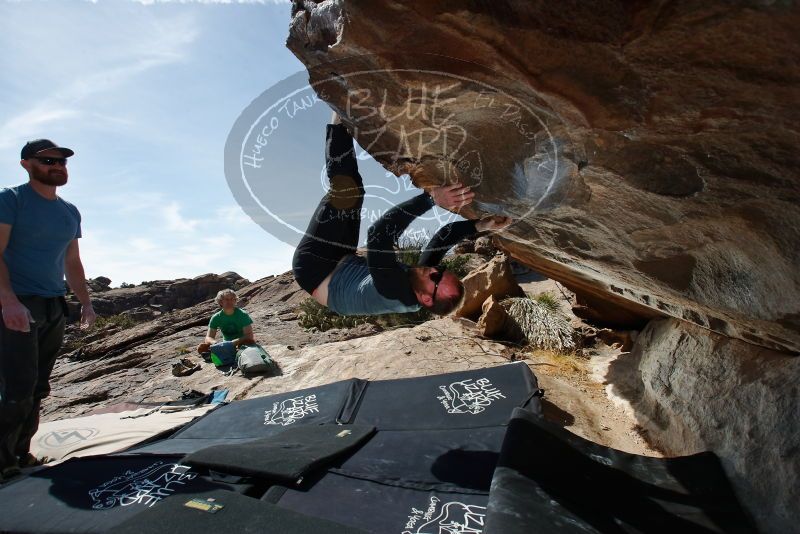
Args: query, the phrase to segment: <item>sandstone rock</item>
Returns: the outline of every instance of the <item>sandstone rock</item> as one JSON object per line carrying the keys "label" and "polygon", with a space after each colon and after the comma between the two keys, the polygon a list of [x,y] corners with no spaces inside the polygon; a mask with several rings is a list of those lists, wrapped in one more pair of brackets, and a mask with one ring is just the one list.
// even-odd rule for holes
{"label": "sandstone rock", "polygon": [[[94,310],[100,315],[116,315],[134,309],[139,309],[143,318],[145,308],[150,308],[154,311],[168,311],[187,308],[214,297],[219,290],[239,288],[250,283],[234,272],[227,272],[220,275],[206,274],[190,279],[167,280],[144,282],[138,286],[110,289],[103,281],[110,283],[109,279],[102,277],[95,279],[90,285]],[[78,318],[80,306],[74,296],[70,296],[68,303],[70,307],[70,317]],[[95,287],[102,288],[95,291]]]}
{"label": "sandstone rock", "polygon": [[[42,416],[45,421],[84,414],[95,408],[122,401],[167,400],[178,398],[187,389],[209,391],[213,386],[226,387],[233,383],[235,391],[243,391],[252,385],[249,380],[239,377],[228,380],[210,364],[190,376],[177,378],[171,375],[171,366],[179,357],[195,356],[194,349],[204,336],[210,316],[219,309],[211,299],[191,307],[158,315],[152,320],[124,329],[110,325],[79,340],[70,335],[67,353],[57,360],[51,379],[52,393],[43,403]],[[305,331],[294,321],[284,320],[291,314],[296,315],[299,304],[309,296],[295,283],[291,273],[266,278],[239,290],[240,304],[253,317],[256,340],[264,346],[292,346],[296,349],[374,334],[377,330],[371,325],[364,325],[356,329],[315,333]]]}
{"label": "sandstone rock", "polygon": [[659,315],[647,310],[634,310],[629,306],[621,305],[617,302],[604,300],[594,295],[575,293],[575,302],[571,310],[576,316],[597,326],[618,329],[632,329],[641,330],[652,319]]}
{"label": "sandstone rock", "polygon": [[493,256],[497,252],[497,248],[495,247],[491,236],[480,236],[475,240],[474,249],[475,253],[487,256]]}
{"label": "sandstone rock", "polygon": [[800,359],[713,334],[698,327],[673,319],[652,321],[637,338],[632,352],[611,365],[606,378],[617,395],[634,403],[637,418],[655,444],[670,455],[690,454],[709,449],[719,455],[740,499],[755,516],[763,532],[789,532],[795,530],[800,518],[800,456],[796,453],[800,447],[800,391],[797,386],[800,379]]}
{"label": "sandstone rock", "polygon": [[138,307],[133,309],[122,312],[122,315],[128,316],[133,320],[137,322],[149,321],[161,313],[151,307]]}
{"label": "sandstone rock", "polygon": [[800,57],[800,4],[781,2],[684,1],[670,4],[612,0],[564,3],[503,1],[481,2],[411,0],[407,2],[341,0],[296,4],[286,45],[306,66],[315,89],[355,131],[358,142],[395,174],[421,163],[426,172],[416,183],[421,186],[460,180],[474,188],[476,199],[463,213],[469,217],[500,212],[518,221],[500,234],[500,243],[517,259],[578,292],[628,308],[638,316],[674,316],[737,339],[800,353],[800,177],[799,63],[786,59]]}
{"label": "sandstone rock", "polygon": [[518,326],[508,314],[506,308],[500,304],[500,299],[492,294],[484,303],[482,307],[482,313],[477,323],[477,328],[481,335],[487,338],[501,340],[518,342],[523,340],[524,336]]}
{"label": "sandstone rock", "polygon": [[526,265],[512,259],[511,263],[512,273],[517,277],[530,274],[535,272],[531,268]]}
{"label": "sandstone rock", "polygon": [[111,280],[106,277],[102,276],[87,280],[87,285],[91,291],[95,292],[99,292],[106,291],[110,289]]}
{"label": "sandstone rock", "polygon": [[459,254],[474,253],[474,244],[475,246],[474,240],[469,239],[465,239],[456,244],[453,251],[455,254]]}
{"label": "sandstone rock", "polygon": [[636,331],[625,331],[613,330],[606,328],[597,330],[596,337],[609,346],[617,346],[624,352],[630,351],[636,336]]}
{"label": "sandstone rock", "polygon": [[483,266],[471,272],[462,280],[465,296],[463,303],[454,313],[457,317],[464,317],[476,320],[480,314],[482,306],[488,297],[493,295],[499,298],[511,296],[522,296],[523,292],[517,283],[512,272],[508,258],[504,256],[497,256]]}

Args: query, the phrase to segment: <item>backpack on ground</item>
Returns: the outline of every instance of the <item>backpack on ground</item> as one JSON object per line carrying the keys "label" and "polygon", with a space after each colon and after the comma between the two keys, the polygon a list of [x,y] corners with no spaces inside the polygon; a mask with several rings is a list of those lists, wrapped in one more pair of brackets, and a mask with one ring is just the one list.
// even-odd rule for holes
{"label": "backpack on ground", "polygon": [[276,362],[272,359],[263,347],[257,344],[250,345],[240,348],[236,356],[236,364],[238,368],[244,375],[259,374],[276,374],[278,369]]}

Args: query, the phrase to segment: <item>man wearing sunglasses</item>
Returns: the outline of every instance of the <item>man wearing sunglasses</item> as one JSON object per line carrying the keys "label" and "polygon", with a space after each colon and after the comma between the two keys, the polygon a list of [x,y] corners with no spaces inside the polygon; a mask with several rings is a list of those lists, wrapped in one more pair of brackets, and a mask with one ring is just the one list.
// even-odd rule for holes
{"label": "man wearing sunglasses", "polygon": [[19,467],[36,464],[37,460],[29,453],[30,441],[38,428],[40,403],[50,392],[49,378],[58,352],[62,343],[67,312],[64,277],[82,305],[81,328],[89,328],[95,320],[79,253],[78,240],[81,236],[80,215],[76,207],[56,195],[57,188],[66,184],[68,179],[67,160],[74,152],[45,139],[27,142],[21,152],[21,166],[28,172],[28,183],[0,190],[0,305],[2,313],[0,324],[0,482],[19,473]]}
{"label": "man wearing sunglasses", "polygon": [[477,221],[466,220],[448,224],[438,231],[426,246],[417,266],[409,267],[398,261],[394,248],[403,232],[414,220],[436,205],[451,210],[457,210],[471,202],[474,196],[469,187],[456,184],[435,187],[389,210],[368,231],[366,258],[356,255],[364,191],[362,179],[358,171],[352,138],[335,113],[333,123],[327,126],[326,151],[326,168],[331,187],[316,209],[306,232],[294,253],[293,270],[297,283],[319,303],[342,315],[370,315],[413,312],[423,307],[438,315],[446,315],[456,308],[463,298],[463,287],[458,277],[438,265],[450,247],[462,239],[479,231],[502,229],[512,221],[507,217],[493,216]]}

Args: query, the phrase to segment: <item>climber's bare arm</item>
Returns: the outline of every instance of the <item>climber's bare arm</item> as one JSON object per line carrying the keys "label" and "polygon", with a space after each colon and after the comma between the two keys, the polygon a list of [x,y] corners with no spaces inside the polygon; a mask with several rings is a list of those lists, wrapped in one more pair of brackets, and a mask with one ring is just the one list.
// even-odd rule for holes
{"label": "climber's bare arm", "polygon": [[251,345],[255,344],[254,336],[253,331],[252,325],[248,325],[243,328],[243,333],[242,337],[235,340],[234,343],[237,348],[244,345]]}

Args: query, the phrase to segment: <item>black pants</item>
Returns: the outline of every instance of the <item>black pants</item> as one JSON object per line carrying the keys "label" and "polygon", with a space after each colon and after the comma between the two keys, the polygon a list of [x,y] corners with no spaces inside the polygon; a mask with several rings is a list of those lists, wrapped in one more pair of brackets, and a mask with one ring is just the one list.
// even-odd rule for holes
{"label": "black pants", "polygon": [[8,330],[0,316],[0,469],[17,464],[17,458],[26,455],[29,451],[31,439],[38,429],[40,402],[50,393],[49,378],[63,340],[67,310],[64,297],[49,298],[34,296],[22,296],[18,299],[29,309],[34,320],[28,333]]}
{"label": "black pants", "polygon": [[314,213],[304,236],[297,247],[293,259],[293,270],[295,278],[302,289],[311,294],[319,285],[335,268],[342,257],[356,253],[358,243],[364,192],[361,175],[357,172],[352,176],[341,174],[330,177],[330,190],[322,199]]}

